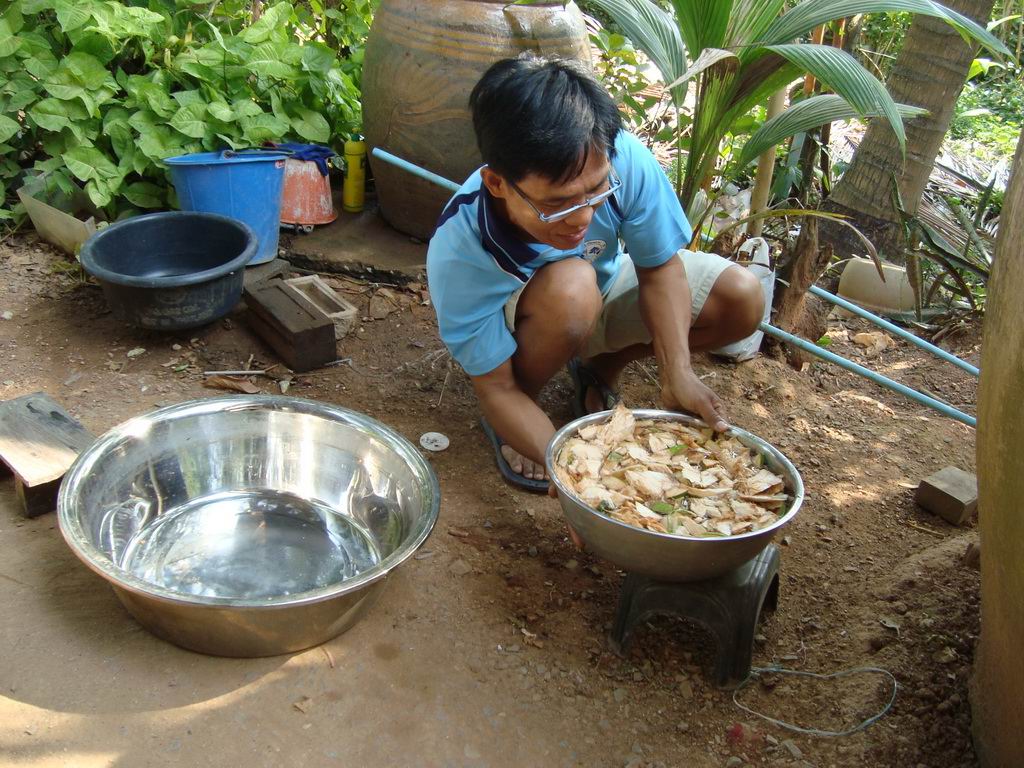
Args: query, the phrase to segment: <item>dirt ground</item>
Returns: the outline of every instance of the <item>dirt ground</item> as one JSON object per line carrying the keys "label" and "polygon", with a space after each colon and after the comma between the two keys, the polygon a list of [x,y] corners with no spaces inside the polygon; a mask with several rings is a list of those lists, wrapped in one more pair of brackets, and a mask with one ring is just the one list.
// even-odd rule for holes
{"label": "dirt ground", "polygon": [[[452,447],[430,457],[444,494],[439,525],[418,556],[394,574],[380,602],[358,626],[324,646],[290,656],[252,660],[212,658],[181,650],[152,637],[124,611],[109,588],[76,560],[61,539],[53,514],[27,521],[20,516],[9,479],[0,483],[0,764],[12,766],[319,765],[502,766],[930,766],[974,766],[967,687],[979,625],[977,572],[961,559],[977,532],[948,525],[914,506],[911,487],[921,478],[948,464],[974,470],[974,431],[832,367],[815,364],[802,374],[769,357],[736,366],[700,359],[695,366],[726,400],[732,421],[770,440],[792,458],[807,485],[807,503],[781,539],[780,606],[761,623],[753,663],[824,673],[865,666],[885,668],[900,682],[894,706],[878,723],[852,736],[828,739],[791,732],[746,714],[709,682],[710,638],[678,622],[656,619],[639,631],[627,659],[611,654],[606,639],[623,576],[613,566],[571,547],[555,500],[517,492],[499,480],[466,377],[448,364],[430,308],[417,288],[384,290],[368,282],[328,278],[367,314],[359,331],[339,344],[339,355],[352,361],[293,377],[288,394],[327,401],[370,414],[415,441],[427,430],[447,433]],[[244,309],[203,330],[172,335],[133,331],[112,318],[98,289],[31,233],[0,244],[0,371],[0,400],[46,390],[96,434],[157,406],[219,394],[203,386],[202,370],[262,367],[278,361],[248,327]],[[878,710],[889,698],[883,679],[877,676],[823,680],[773,676],[753,683],[737,696],[744,705],[808,728],[844,730]],[[900,343],[869,362],[874,368],[973,412],[977,387],[971,376]],[[653,365],[631,369],[624,397],[633,406],[654,405]],[[559,423],[568,419],[569,381],[563,374],[547,390],[544,403]],[[833,348],[848,357],[859,354],[843,333],[865,329],[858,321],[832,325]],[[949,349],[977,364],[980,338],[977,332],[949,340]],[[280,391],[278,381],[253,379],[264,392]]]}

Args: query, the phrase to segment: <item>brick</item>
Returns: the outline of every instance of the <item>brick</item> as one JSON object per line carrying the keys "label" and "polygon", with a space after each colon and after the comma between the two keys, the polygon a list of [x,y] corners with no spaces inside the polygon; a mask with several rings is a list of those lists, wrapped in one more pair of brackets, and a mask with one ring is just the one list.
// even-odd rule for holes
{"label": "brick", "polygon": [[330,319],[313,311],[299,301],[284,285],[279,279],[244,287],[244,295],[249,311],[249,322],[257,332],[275,351],[293,371],[302,372],[322,366],[336,359],[335,327]]}
{"label": "brick", "polygon": [[954,525],[962,525],[977,511],[977,481],[975,475],[954,467],[946,467],[921,481],[914,496],[917,504]]}

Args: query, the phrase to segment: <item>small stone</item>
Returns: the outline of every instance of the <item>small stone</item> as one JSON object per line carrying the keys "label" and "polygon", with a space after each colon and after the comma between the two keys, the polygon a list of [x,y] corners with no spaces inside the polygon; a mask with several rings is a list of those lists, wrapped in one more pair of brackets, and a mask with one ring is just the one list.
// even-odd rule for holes
{"label": "small stone", "polygon": [[953,663],[958,657],[954,649],[948,646],[945,646],[934,654],[933,654],[932,659],[937,663],[945,665]]}
{"label": "small stone", "polygon": [[456,575],[461,576],[467,575],[472,571],[472,567],[465,561],[460,558],[452,562],[449,569]]}
{"label": "small stone", "polygon": [[781,747],[787,750],[792,757],[792,758],[798,760],[802,759],[802,752],[792,739],[787,739],[781,742]]}
{"label": "small stone", "polygon": [[792,540],[791,536],[788,536],[788,535],[783,537],[782,542],[783,545],[788,546],[791,544]]}
{"label": "small stone", "polygon": [[172,352],[173,351],[180,351],[183,347],[179,344],[176,343],[171,345]]}
{"label": "small stone", "polygon": [[625,699],[627,693],[625,689],[621,688],[616,688],[612,694],[613,698],[616,703],[622,703]]}
{"label": "small stone", "polygon": [[611,730],[612,726],[608,719],[602,718],[597,724],[599,729],[604,732],[607,732]]}
{"label": "small stone", "polygon": [[0,313],[0,317],[4,320],[8,320],[8,321],[13,319],[13,313],[10,311],[5,311]]}
{"label": "small stone", "polygon": [[634,672],[632,677],[634,682],[641,682],[645,679],[641,672],[637,671],[638,672]]}
{"label": "small stone", "polygon": [[493,523],[489,520],[485,520],[483,526],[486,529],[492,529],[493,527]]}
{"label": "small stone", "polygon": [[893,609],[897,614],[902,615],[906,615],[909,609],[905,603],[901,602],[897,602],[893,604]]}
{"label": "small stone", "polygon": [[464,754],[467,759],[474,760],[479,760],[482,756],[481,752],[471,745],[467,744],[464,748]]}
{"label": "small stone", "polygon": [[744,762],[740,757],[736,756],[732,756],[728,758],[725,764],[725,768],[740,768],[743,766]]}
{"label": "small stone", "polygon": [[680,721],[676,726],[677,730],[682,733],[686,733],[690,730],[690,726],[688,722],[684,721]]}
{"label": "small stone", "polygon": [[693,687],[689,680],[683,680],[678,683],[678,692],[683,699],[688,701],[692,699],[694,695]]}
{"label": "small stone", "polygon": [[129,359],[133,359],[138,357],[145,353],[146,349],[141,347],[137,347],[130,350],[125,354]]}
{"label": "small stone", "polygon": [[980,569],[981,547],[979,542],[972,542],[967,546],[962,559],[963,564],[968,567],[972,568],[976,570]]}
{"label": "small stone", "polygon": [[538,557],[538,548],[532,545],[528,548],[527,552],[530,557]]}
{"label": "small stone", "polygon": [[565,562],[564,567],[568,570],[573,571],[578,568],[578,561],[574,559],[571,559]]}

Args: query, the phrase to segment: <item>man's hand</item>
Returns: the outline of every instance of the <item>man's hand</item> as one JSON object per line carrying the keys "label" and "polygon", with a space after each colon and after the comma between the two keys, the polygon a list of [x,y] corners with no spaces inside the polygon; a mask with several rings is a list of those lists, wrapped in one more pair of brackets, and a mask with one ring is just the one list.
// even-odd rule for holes
{"label": "man's hand", "polygon": [[705,422],[717,432],[726,431],[729,426],[724,417],[724,406],[719,397],[697,377],[691,368],[681,366],[664,378],[662,389],[662,400],[666,408],[675,410],[680,409],[699,415]]}

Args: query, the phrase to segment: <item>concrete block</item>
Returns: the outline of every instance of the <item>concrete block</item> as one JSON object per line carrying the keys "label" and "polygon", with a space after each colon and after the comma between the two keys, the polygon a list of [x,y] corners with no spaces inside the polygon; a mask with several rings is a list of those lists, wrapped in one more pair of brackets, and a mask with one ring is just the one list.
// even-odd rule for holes
{"label": "concrete block", "polygon": [[978,496],[976,476],[955,467],[946,467],[921,481],[915,495],[915,502],[923,508],[941,517],[952,525],[962,525],[976,512]]}
{"label": "concrete block", "polygon": [[337,341],[343,339],[358,323],[359,311],[353,304],[338,294],[318,276],[313,275],[287,279],[283,282],[299,301],[312,311],[328,318],[333,322]]}

